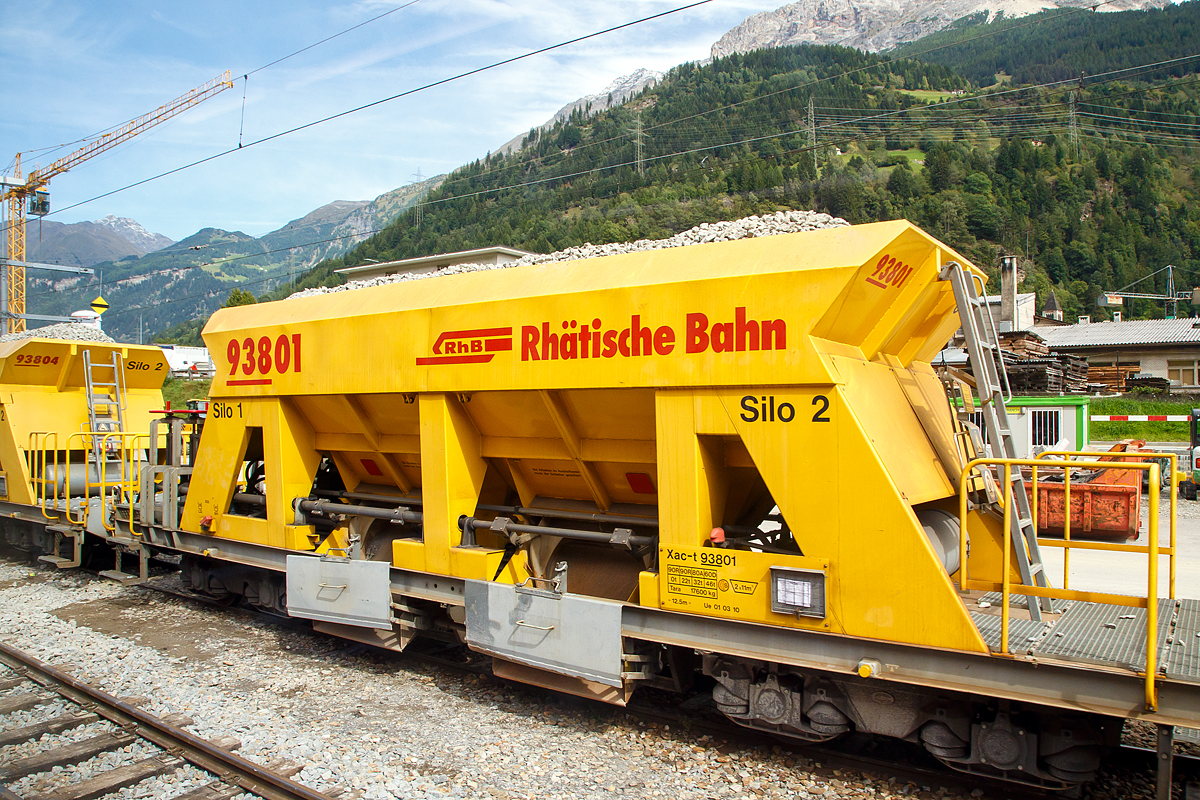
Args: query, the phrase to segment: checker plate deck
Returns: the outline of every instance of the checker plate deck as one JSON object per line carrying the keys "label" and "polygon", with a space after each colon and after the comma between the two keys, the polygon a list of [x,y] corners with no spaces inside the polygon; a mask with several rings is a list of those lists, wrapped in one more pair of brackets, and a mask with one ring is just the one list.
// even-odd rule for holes
{"label": "checker plate deck", "polygon": [[[987,602],[994,606],[1000,606],[1002,600],[1002,596],[1001,592],[989,592],[980,596],[977,602]],[[1010,594],[1010,607],[1028,609],[1028,597],[1023,595],[1014,594]],[[1072,601],[1059,598],[1051,598],[1051,605],[1054,613],[1058,613],[1063,611],[1071,605]]]}
{"label": "checker plate deck", "polygon": [[1195,682],[1200,682],[1200,629],[1200,600],[1186,599],[1181,601],[1173,641],[1164,660],[1167,676],[1174,679]]}
{"label": "checker plate deck", "polygon": [[[1019,653],[1029,652],[1042,637],[1048,625],[1045,621],[1035,621],[1024,619],[1010,618],[1009,648],[1010,652]],[[990,650],[998,653],[1001,649],[1001,616],[997,614],[987,614],[972,611],[972,617],[980,633]]]}
{"label": "checker plate deck", "polygon": [[[1146,622],[1146,609],[1104,604],[1077,602],[1068,609],[1034,650],[1033,656],[1065,659],[1137,670],[1142,668],[1145,662]],[[1157,637],[1159,653],[1164,645],[1173,615],[1176,600],[1160,599],[1158,604]]]}

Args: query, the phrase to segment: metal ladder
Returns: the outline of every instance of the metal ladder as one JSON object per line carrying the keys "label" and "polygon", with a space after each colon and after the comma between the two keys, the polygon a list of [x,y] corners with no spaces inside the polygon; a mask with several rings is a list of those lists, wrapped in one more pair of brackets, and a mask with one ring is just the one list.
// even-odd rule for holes
{"label": "metal ladder", "polygon": [[106,458],[105,434],[124,432],[125,391],[123,376],[123,365],[121,353],[113,351],[111,363],[93,362],[91,351],[84,349],[83,356],[87,402],[90,422],[92,458],[97,470],[96,478],[101,476]]}
{"label": "metal ladder", "polygon": [[[1011,429],[1005,404],[1012,396],[998,345],[998,331],[987,307],[986,296],[976,291],[976,282],[982,289],[982,280],[956,262],[948,262],[942,268],[940,278],[951,283],[962,326],[969,360],[972,366],[985,429],[995,457],[1011,459],[1017,458]],[[1012,539],[1019,573],[1025,586],[1048,587],[1024,479],[1019,468],[1013,468],[1010,473],[1014,509],[1010,515]],[[1041,611],[1051,612],[1050,597],[1027,603],[1032,621],[1041,621]]]}

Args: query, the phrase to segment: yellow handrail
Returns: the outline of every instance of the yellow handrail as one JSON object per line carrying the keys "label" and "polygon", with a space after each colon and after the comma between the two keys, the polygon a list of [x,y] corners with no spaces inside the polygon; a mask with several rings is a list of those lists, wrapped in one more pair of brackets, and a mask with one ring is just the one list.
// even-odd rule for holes
{"label": "yellow handrail", "polygon": [[[1169,553],[1169,599],[1176,598],[1176,567],[1175,552],[1177,544],[1176,516],[1177,512],[1177,486],[1187,476],[1177,470],[1179,454],[1156,451],[1119,452],[1101,451],[1047,451],[1034,458],[1040,459],[1050,456],[1061,456],[1069,461],[1071,457],[1139,458],[1165,459],[1169,461],[1171,480],[1170,484],[1169,547],[1164,551],[1160,550],[1160,554]],[[1037,521],[1037,494],[1036,490],[1038,467],[1034,465],[1032,478],[1034,489],[1031,510],[1035,526]],[[1126,550],[1127,546],[1113,544],[1105,547],[1082,547],[1078,549],[1107,549],[1134,552],[1146,552],[1142,549]],[[1064,550],[1064,588],[1068,588],[1069,576],[1068,577],[1070,548]],[[1064,529],[1064,540],[1070,542],[1070,515],[1067,513]],[[1066,470],[1065,479],[1065,496],[1069,498],[1070,470]],[[1062,547],[1060,543],[1050,541],[1045,544],[1054,547]]]}
{"label": "yellow handrail", "polygon": [[[59,520],[61,516],[48,514],[46,509],[47,453],[53,453],[54,474],[53,491],[55,509],[57,513],[59,497],[58,490],[59,464],[58,459],[57,432],[30,432],[28,454],[34,455],[34,463],[30,465],[31,481],[35,489],[35,499],[43,517],[49,520]],[[69,491],[69,476],[64,482],[64,492]],[[53,448],[48,449],[46,444],[52,440],[54,444]],[[67,508],[67,516],[70,521],[69,502]],[[40,472],[34,471],[40,468]]]}
{"label": "yellow handrail", "polygon": [[87,518],[89,509],[86,490],[87,472],[86,466],[87,462],[86,453],[84,457],[85,496],[80,506],[80,514],[78,520],[71,516],[70,490],[71,440],[78,436],[80,440],[80,449],[85,451],[86,445],[84,441],[85,433],[77,432],[68,435],[64,452],[66,478],[64,482],[64,490],[67,519],[72,524],[78,525],[86,528]]}
{"label": "yellow handrail", "polygon": [[[119,473],[117,479],[111,486],[116,492],[114,503],[125,501],[132,502],[135,493],[134,460],[140,461],[140,449],[136,446],[139,440],[146,440],[148,447],[149,435],[131,432],[109,432],[103,434],[101,439],[103,452],[108,452],[109,442],[115,440]],[[93,486],[98,486],[102,498],[108,497],[110,485],[106,471],[97,465],[97,484],[91,483],[88,474],[88,495]],[[115,531],[117,526],[109,524],[107,512],[100,521],[107,531]]]}
{"label": "yellow handrail", "polygon": [[[978,467],[1002,467],[1005,486],[1004,490],[1002,572],[1000,584],[970,580],[965,544],[967,536],[960,536],[960,555],[959,584],[961,589],[1000,590],[1002,597],[1001,622],[1001,654],[1009,655],[1009,601],[1012,593],[1033,597],[1057,597],[1085,602],[1109,602],[1146,609],[1145,697],[1147,711],[1154,711],[1157,707],[1157,689],[1155,681],[1157,658],[1158,555],[1168,554],[1173,563],[1175,556],[1175,543],[1165,551],[1158,547],[1159,486],[1161,481],[1160,465],[1156,462],[1121,465],[1125,469],[1148,471],[1150,479],[1148,541],[1146,548],[1124,547],[1124,551],[1145,552],[1148,558],[1147,595],[1143,598],[1033,586],[1013,585],[1010,576],[1012,547],[1012,468],[1025,466],[1063,469],[1068,476],[1063,483],[1069,492],[1069,471],[1074,468],[1099,469],[1112,468],[1112,461],[1063,461],[1059,465],[1033,459],[978,458],[970,461],[964,468],[961,476],[959,498],[960,530],[967,531],[968,489],[967,476]],[[1069,531],[1070,495],[1065,494],[1067,525],[1063,528]],[[1081,545],[1065,539],[1059,546],[1069,549]],[[1175,504],[1171,502],[1171,530],[1175,525]],[[1079,549],[1110,549],[1087,546]],[[1173,464],[1172,488],[1175,481]]]}

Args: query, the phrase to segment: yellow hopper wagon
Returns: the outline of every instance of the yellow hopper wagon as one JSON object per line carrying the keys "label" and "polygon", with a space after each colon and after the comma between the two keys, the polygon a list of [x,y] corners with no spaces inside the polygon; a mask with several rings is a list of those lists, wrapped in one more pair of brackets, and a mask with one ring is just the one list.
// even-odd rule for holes
{"label": "yellow hopper wagon", "polygon": [[[129,523],[145,546],[180,551],[192,587],[311,620],[318,630],[400,651],[417,635],[456,640],[493,657],[497,675],[622,705],[640,685],[685,691],[702,679],[722,712],[745,727],[811,742],[861,730],[916,741],[957,770],[1065,790],[1093,777],[1126,718],[1200,727],[1200,667],[1192,601],[1086,593],[1053,586],[1045,572],[1020,460],[1013,456],[979,269],[908,222],[898,221],[449,275],[219,310],[203,332],[218,367],[198,448],[188,458],[177,428],[163,428],[170,457],[145,467]],[[947,396],[965,387],[931,363],[961,325],[973,358],[983,430],[961,420]],[[1058,541],[1056,546],[1120,548],[1156,587],[1157,552],[1175,554],[1154,523],[1147,546]],[[1043,479],[1055,462],[1038,461]]]}
{"label": "yellow hopper wagon", "polygon": [[160,347],[34,337],[0,343],[0,525],[10,546],[43,552],[42,560],[65,568],[81,566],[86,546],[106,541],[114,546],[115,569],[108,571],[113,577],[130,578],[121,571],[121,559],[127,552],[139,556],[140,576],[144,580],[149,551],[111,522],[111,503],[115,500],[128,502],[135,492],[141,467],[162,454],[148,432],[163,405],[161,386],[169,369]]}

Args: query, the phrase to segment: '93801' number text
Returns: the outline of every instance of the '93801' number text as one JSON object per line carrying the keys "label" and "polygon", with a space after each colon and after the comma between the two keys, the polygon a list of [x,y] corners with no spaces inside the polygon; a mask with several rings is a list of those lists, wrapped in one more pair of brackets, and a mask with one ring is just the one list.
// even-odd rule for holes
{"label": "'93801' number text", "polygon": [[231,340],[227,347],[227,359],[230,365],[230,376],[236,375],[239,369],[246,375],[295,372],[301,372],[302,361],[301,334],[286,335],[282,334],[273,340],[266,335],[256,339],[252,337]]}

